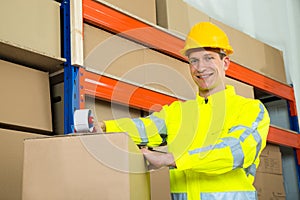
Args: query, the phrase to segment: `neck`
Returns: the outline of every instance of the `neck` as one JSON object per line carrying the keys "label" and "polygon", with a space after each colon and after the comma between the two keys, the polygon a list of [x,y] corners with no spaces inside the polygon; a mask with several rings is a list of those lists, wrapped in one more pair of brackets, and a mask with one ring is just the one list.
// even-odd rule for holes
{"label": "neck", "polygon": [[206,97],[207,99],[209,95],[210,96],[218,92],[225,90],[225,86],[224,88],[220,88],[208,89],[200,89],[199,87],[199,96],[200,96],[206,99]]}
{"label": "neck", "polygon": [[199,90],[199,96],[200,96],[206,99],[207,98],[209,98],[207,97],[211,95],[211,94],[209,90],[205,91],[201,90]]}

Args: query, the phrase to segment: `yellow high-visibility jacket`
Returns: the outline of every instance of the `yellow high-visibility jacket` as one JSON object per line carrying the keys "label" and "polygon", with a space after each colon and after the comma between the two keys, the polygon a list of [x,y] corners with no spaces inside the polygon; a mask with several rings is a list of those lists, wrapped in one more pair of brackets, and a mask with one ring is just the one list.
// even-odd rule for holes
{"label": "yellow high-visibility jacket", "polygon": [[261,152],[265,146],[270,123],[270,119],[267,110],[259,100],[245,98],[235,94],[233,86],[227,85],[225,90],[214,94],[205,99],[203,97],[197,96],[195,100],[189,100],[184,102],[176,101],[169,105],[164,106],[160,112],[155,112],[144,118],[136,118],[132,119],[126,118],[115,120],[105,121],[107,132],[127,132],[137,145],[158,146],[163,143],[167,142],[169,152],[174,154],[176,164],[176,168],[170,170],[171,195],[174,200],[211,200],[216,199],[221,200],[238,200],[257,199],[256,191],[253,185],[255,173],[259,163],[259,157]]}

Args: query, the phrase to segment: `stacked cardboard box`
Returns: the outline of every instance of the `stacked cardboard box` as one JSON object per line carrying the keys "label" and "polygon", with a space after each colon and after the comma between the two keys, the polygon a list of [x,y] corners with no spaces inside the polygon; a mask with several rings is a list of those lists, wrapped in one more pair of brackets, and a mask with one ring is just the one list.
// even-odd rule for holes
{"label": "stacked cardboard box", "polygon": [[61,58],[61,54],[60,5],[57,1],[39,0],[30,0],[26,1],[13,0],[2,2],[0,9],[0,21],[1,25],[0,36],[0,57],[14,62],[19,63],[38,69],[45,71],[55,71],[62,68],[60,65],[66,60]]}
{"label": "stacked cardboard box", "polygon": [[2,98],[0,100],[0,123],[5,124],[8,126],[16,126],[21,127],[18,129],[37,129],[42,131],[51,132],[52,130],[51,108],[50,93],[49,78],[48,73],[33,69],[24,66],[1,60],[0,61],[0,76],[1,94]]}
{"label": "stacked cardboard box", "polygon": [[260,158],[260,164],[257,170],[256,176],[254,184],[257,190],[259,200],[272,199],[285,200],[285,193],[283,176],[282,171],[282,162],[280,150],[278,145],[271,144],[267,144],[266,148],[262,152]]}
{"label": "stacked cardboard box", "polygon": [[2,163],[0,167],[0,193],[1,199],[68,199],[149,199],[153,200],[160,199],[170,199],[169,176],[168,168],[162,168],[158,170],[152,170],[148,171],[143,156],[135,145],[128,136],[122,133],[116,133],[104,135],[95,134],[93,135],[61,136],[53,137],[36,134],[4,129],[0,129],[0,144],[1,148],[0,157]]}
{"label": "stacked cardboard box", "polygon": [[8,42],[15,45],[52,56],[61,57],[60,42],[60,4],[54,1],[42,0],[31,0],[25,1],[11,0],[9,1],[3,1],[1,5],[0,12],[0,20],[1,24],[0,35],[0,40]]}
{"label": "stacked cardboard box", "polygon": [[[192,26],[200,21],[209,21],[210,17],[206,14],[192,7],[183,1],[181,0],[156,0],[157,18],[157,23],[158,25],[168,29],[170,31],[175,33],[176,34],[184,36],[188,34],[189,31]],[[180,16],[177,14],[180,13]]]}
{"label": "stacked cardboard box", "polygon": [[64,84],[62,81],[61,83],[53,84],[51,90],[52,88],[52,98],[56,98],[57,100],[58,101],[52,102],[52,106],[53,114],[52,112],[53,126],[53,132],[58,135],[63,135],[64,133]]}
{"label": "stacked cardboard box", "polygon": [[23,144],[24,139],[29,138],[46,137],[39,134],[28,133],[24,132],[5,129],[0,128],[0,149],[1,147],[0,155],[0,159],[1,163],[0,168],[0,199],[11,200],[17,200],[22,199],[22,184],[23,168],[24,146],[24,142]]}
{"label": "stacked cardboard box", "polygon": [[155,0],[142,0],[144,1],[136,0],[124,0],[120,1],[116,0],[96,0],[102,3],[118,9],[124,12],[124,11],[130,14],[154,24],[156,24],[156,7]]}
{"label": "stacked cardboard box", "polygon": [[126,200],[143,199],[153,199],[151,200],[161,199],[170,200],[169,175],[168,168],[162,168],[158,170],[148,171],[144,158],[142,154],[130,138],[124,133],[109,133],[107,134],[75,135],[31,139],[25,140],[23,181],[23,190],[22,199],[26,200],[43,199],[71,200],[78,199],[104,199],[109,200],[122,199]]}

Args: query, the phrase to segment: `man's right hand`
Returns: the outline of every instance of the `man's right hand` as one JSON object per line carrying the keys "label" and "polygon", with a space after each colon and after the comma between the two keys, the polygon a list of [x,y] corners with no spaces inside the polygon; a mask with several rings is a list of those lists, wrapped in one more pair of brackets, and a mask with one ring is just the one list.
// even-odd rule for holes
{"label": "man's right hand", "polygon": [[99,125],[103,132],[106,132],[106,126],[104,122],[102,120],[101,122],[100,120]]}

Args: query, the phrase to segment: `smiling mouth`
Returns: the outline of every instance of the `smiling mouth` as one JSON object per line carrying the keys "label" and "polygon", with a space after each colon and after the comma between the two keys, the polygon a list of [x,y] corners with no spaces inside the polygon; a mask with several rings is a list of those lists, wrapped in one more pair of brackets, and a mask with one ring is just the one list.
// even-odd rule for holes
{"label": "smiling mouth", "polygon": [[205,79],[211,76],[212,74],[213,73],[209,74],[197,75],[196,77],[200,79]]}

